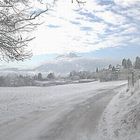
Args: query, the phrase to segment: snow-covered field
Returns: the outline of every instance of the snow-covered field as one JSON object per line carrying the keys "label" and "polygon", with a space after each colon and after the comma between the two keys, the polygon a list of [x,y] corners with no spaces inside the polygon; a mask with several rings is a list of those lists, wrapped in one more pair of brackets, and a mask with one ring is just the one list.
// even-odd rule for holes
{"label": "snow-covered field", "polygon": [[[93,120],[93,125],[92,127],[94,132],[96,122],[100,117],[104,109],[113,96],[120,90],[120,86],[124,85],[127,81],[117,81],[115,82],[108,82],[104,83],[96,82],[76,84],[62,85],[58,86],[46,87],[24,87],[10,88],[12,87],[7,88],[1,87],[0,90],[0,139],[3,140],[60,140],[72,140],[74,137],[74,140],[82,140],[80,134],[83,132],[79,132],[81,126],[84,122],[86,127],[87,124],[86,130],[81,130],[86,133],[84,140],[86,140],[86,136],[88,128]],[[72,132],[74,133],[68,132],[68,128],[75,131]],[[78,124],[75,123],[80,120]],[[70,137],[66,137],[67,134]],[[67,116],[66,118],[63,116]],[[71,121],[67,120],[71,119]],[[89,132],[92,134],[93,132]],[[64,136],[62,137],[58,136]]]}

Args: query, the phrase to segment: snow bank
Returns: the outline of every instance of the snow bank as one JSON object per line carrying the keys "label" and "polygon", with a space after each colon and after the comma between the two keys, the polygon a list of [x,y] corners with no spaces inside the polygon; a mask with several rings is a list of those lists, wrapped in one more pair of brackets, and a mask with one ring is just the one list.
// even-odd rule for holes
{"label": "snow bank", "polygon": [[135,91],[135,92],[133,95],[131,91],[126,92],[126,89],[124,89],[121,91],[114,97],[105,110],[101,118],[98,129],[99,133],[100,136],[102,140],[140,140],[140,90]]}

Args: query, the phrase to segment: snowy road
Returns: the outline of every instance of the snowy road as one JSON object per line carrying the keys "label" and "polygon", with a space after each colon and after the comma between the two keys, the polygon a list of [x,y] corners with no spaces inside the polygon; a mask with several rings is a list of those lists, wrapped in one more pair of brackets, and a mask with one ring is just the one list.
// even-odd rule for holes
{"label": "snowy road", "polygon": [[0,140],[90,140],[97,139],[96,134],[96,127],[101,116],[106,106],[114,95],[119,91],[122,85],[124,85],[125,81],[117,82],[109,82],[103,83],[95,82],[79,84],[74,84],[57,86],[49,87],[35,87],[13,88],[0,88]]}

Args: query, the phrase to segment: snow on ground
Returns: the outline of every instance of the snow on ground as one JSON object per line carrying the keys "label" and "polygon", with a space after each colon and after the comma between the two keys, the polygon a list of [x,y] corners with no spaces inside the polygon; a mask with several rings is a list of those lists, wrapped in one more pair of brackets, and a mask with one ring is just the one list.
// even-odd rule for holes
{"label": "snow on ground", "polygon": [[85,83],[97,81],[98,80],[92,79],[83,79],[79,80],[59,80],[45,81],[36,81],[36,86],[54,86],[59,85],[72,84],[76,84],[77,82],[77,84],[81,83]]}
{"label": "snow on ground", "polygon": [[125,88],[117,94],[111,101],[108,105],[103,114],[100,121],[98,129],[101,140],[140,140],[140,90],[136,90],[133,95],[130,89],[130,91],[126,91],[126,88]]}
{"label": "snow on ground", "polygon": [[0,140],[62,140],[99,140],[97,134],[97,129],[98,123],[103,112],[106,107],[110,101],[118,92],[124,85],[127,81],[106,82],[101,82],[103,83],[97,82],[84,83],[78,84],[72,84],[47,87],[32,87],[4,88],[0,88]]}
{"label": "snow on ground", "polygon": [[126,81],[119,81],[117,82],[108,82],[104,83],[96,82],[77,84],[73,84],[57,86],[49,87],[15,87],[17,88],[9,87],[0,87],[0,124],[1,124],[15,118],[26,115],[28,113],[39,110],[46,110],[54,107],[63,102],[63,103],[67,104],[70,100],[75,100],[72,102],[78,103],[76,102],[81,102],[93,96],[93,91],[100,89],[112,88],[123,84]]}

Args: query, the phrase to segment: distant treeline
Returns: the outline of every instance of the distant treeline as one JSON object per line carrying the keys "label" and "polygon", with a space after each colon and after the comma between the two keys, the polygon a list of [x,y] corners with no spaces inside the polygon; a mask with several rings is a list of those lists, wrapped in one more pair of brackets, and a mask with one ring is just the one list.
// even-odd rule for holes
{"label": "distant treeline", "polygon": [[128,78],[132,73],[132,71],[136,71],[134,72],[138,74],[136,75],[140,75],[140,57],[137,56],[133,64],[132,61],[128,58],[129,59],[124,58],[122,61],[121,65],[117,64],[119,65],[113,66],[110,64],[108,68],[105,69],[105,68],[99,70],[97,67],[96,71],[98,79],[100,79],[100,81],[107,81],[122,80],[127,80]]}
{"label": "distant treeline", "polygon": [[34,75],[33,76],[29,75],[27,75],[26,76],[19,74],[21,75],[15,74],[9,74],[5,76],[0,76],[0,87],[12,87],[27,86],[36,86],[36,81],[47,81],[55,79],[55,77],[54,73],[49,73],[46,78],[43,78],[42,74],[40,73]]}
{"label": "distant treeline", "polygon": [[13,76],[11,73],[10,75],[4,76],[0,76],[0,86],[2,87],[6,87],[4,86],[9,87],[25,86],[31,86],[35,85],[35,83],[32,77],[30,76],[17,75],[13,74]]}
{"label": "distant treeline", "polygon": [[134,63],[131,63],[133,62],[129,59],[125,59],[125,57],[122,61],[122,64],[123,68],[127,69],[128,68],[140,69],[140,57],[137,56]]}
{"label": "distant treeline", "polygon": [[118,65],[114,66],[111,64],[106,68],[96,68],[96,70],[90,71],[72,71],[66,76],[56,76],[55,73],[51,72],[44,75],[45,74],[40,73],[33,75],[28,75],[24,76],[24,75],[13,74],[9,74],[5,76],[0,76],[0,86],[3,87],[9,87],[28,86],[37,86],[41,85],[37,83],[46,82],[52,82],[58,80],[66,81],[70,81],[86,79],[93,79],[103,81],[107,81],[122,80],[127,79],[132,70],[138,71],[137,72],[139,75],[140,71],[140,57],[136,57],[134,64],[133,62],[129,59],[124,58],[121,63],[122,64],[116,64]]}

